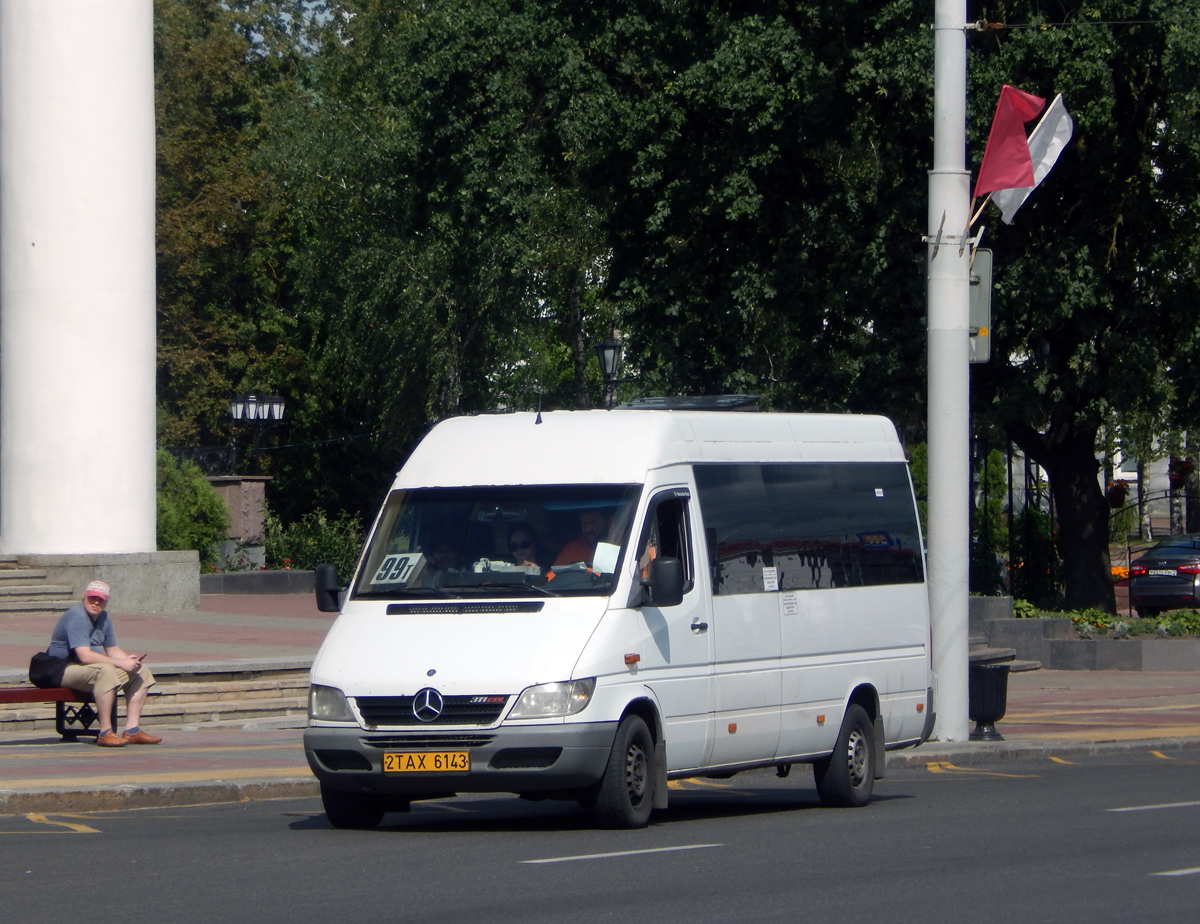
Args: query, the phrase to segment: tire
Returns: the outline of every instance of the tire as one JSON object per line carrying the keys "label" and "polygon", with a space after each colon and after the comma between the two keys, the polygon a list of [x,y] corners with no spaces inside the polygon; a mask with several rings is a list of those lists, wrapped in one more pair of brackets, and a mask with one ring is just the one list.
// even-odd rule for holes
{"label": "tire", "polygon": [[321,796],[325,813],[329,821],[337,829],[370,829],[376,827],[382,819],[385,811],[382,801],[378,797],[359,793],[350,793],[332,789],[322,783],[321,787]]}
{"label": "tire", "polygon": [[868,804],[873,788],[876,761],[874,727],[862,706],[851,705],[846,713],[832,755],[814,763],[814,775],[819,795],[824,805],[842,807],[859,807]]}
{"label": "tire", "polygon": [[652,809],[656,776],[654,742],[646,723],[637,715],[630,715],[623,720],[618,728],[606,770],[601,780],[595,803],[596,816],[600,825],[607,828],[630,829],[646,827]]}

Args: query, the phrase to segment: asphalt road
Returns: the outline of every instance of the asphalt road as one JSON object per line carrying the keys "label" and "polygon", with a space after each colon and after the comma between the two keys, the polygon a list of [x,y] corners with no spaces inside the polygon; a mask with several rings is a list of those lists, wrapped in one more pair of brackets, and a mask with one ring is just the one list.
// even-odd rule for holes
{"label": "asphalt road", "polygon": [[642,831],[599,831],[574,803],[528,803],[510,797],[474,796],[417,805],[408,815],[389,815],[375,832],[338,831],[328,827],[317,799],[89,814],[0,817],[0,918],[7,924],[37,924],[66,917],[104,922],[131,919],[189,922],[451,922],[455,924],[625,921],[698,924],[735,921],[1108,922],[1193,919],[1200,904],[1200,750],[1057,761],[1027,760],[961,770],[945,763],[891,773],[866,809],[821,808],[807,768],[797,767],[787,780],[759,771],[724,781],[689,781],[671,793],[671,806]]}

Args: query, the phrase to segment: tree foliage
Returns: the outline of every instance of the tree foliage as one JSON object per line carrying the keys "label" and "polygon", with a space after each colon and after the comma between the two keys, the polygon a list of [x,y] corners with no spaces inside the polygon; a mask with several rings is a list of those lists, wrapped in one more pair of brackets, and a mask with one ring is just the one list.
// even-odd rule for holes
{"label": "tree foliage", "polygon": [[[288,523],[315,507],[367,515],[405,453],[435,418],[498,408],[587,406],[601,394],[589,346],[616,329],[627,343],[626,394],[758,391],[769,408],[889,413],[912,444],[923,437],[926,180],[932,120],[932,9],[913,0],[741,0],[474,0],[237,0],[158,0],[163,440],[226,440],[223,404],[230,390],[275,389],[288,396],[287,439],[260,456],[273,476],[272,505]],[[974,368],[974,412],[979,423],[1002,429],[1050,473],[1069,605],[1111,607],[1104,505],[1094,462],[1098,427],[1119,419],[1141,440],[1148,421],[1193,426],[1197,418],[1196,212],[1200,199],[1197,19],[1180,0],[1091,0],[1087,5],[1008,0],[974,11],[1007,27],[970,35],[970,160],[980,157],[1001,82],[1068,101],[1077,138],[1010,227],[987,220],[997,268],[992,364]]]}
{"label": "tree foliage", "polygon": [[[976,370],[977,410],[997,423],[1048,472],[1055,501],[1068,607],[1114,608],[1107,553],[1108,515],[1095,457],[1099,430],[1115,412],[1130,419],[1169,410],[1181,424],[1196,417],[1188,392],[1200,324],[1196,268],[1200,198],[1200,145],[1196,136],[1200,49],[1200,25],[1183,3],[1109,0],[1074,9],[1051,3],[1012,2],[989,8],[989,17],[1040,27],[1005,30],[975,43],[970,70],[972,99],[994,99],[1003,81],[1049,97],[1061,91],[1075,120],[1075,138],[1051,174],[1009,226],[989,229],[998,264],[993,335],[994,362]],[[975,138],[985,138],[990,114],[977,104],[972,122]]]}

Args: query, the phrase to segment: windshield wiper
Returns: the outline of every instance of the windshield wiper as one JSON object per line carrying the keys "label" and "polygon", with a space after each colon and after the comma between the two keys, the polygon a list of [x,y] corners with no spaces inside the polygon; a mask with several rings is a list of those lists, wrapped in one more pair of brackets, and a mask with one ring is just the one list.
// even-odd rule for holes
{"label": "windshield wiper", "polygon": [[392,599],[402,596],[429,596],[445,598],[455,597],[440,588],[431,586],[429,587],[400,587],[389,590],[362,591],[355,594],[353,599]]}
{"label": "windshield wiper", "polygon": [[468,583],[456,583],[443,585],[443,587],[450,587],[459,591],[486,590],[493,591],[498,589],[510,592],[523,593],[527,591],[536,591],[546,595],[556,597],[561,595],[541,586],[510,581],[472,581]]}

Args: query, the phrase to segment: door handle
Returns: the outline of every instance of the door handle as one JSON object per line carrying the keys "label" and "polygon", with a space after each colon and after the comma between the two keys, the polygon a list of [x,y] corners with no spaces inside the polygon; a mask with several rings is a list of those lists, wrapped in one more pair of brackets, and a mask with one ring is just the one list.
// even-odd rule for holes
{"label": "door handle", "polygon": [[703,621],[695,620],[691,625],[692,631],[697,633],[707,631],[708,627],[708,623]]}

